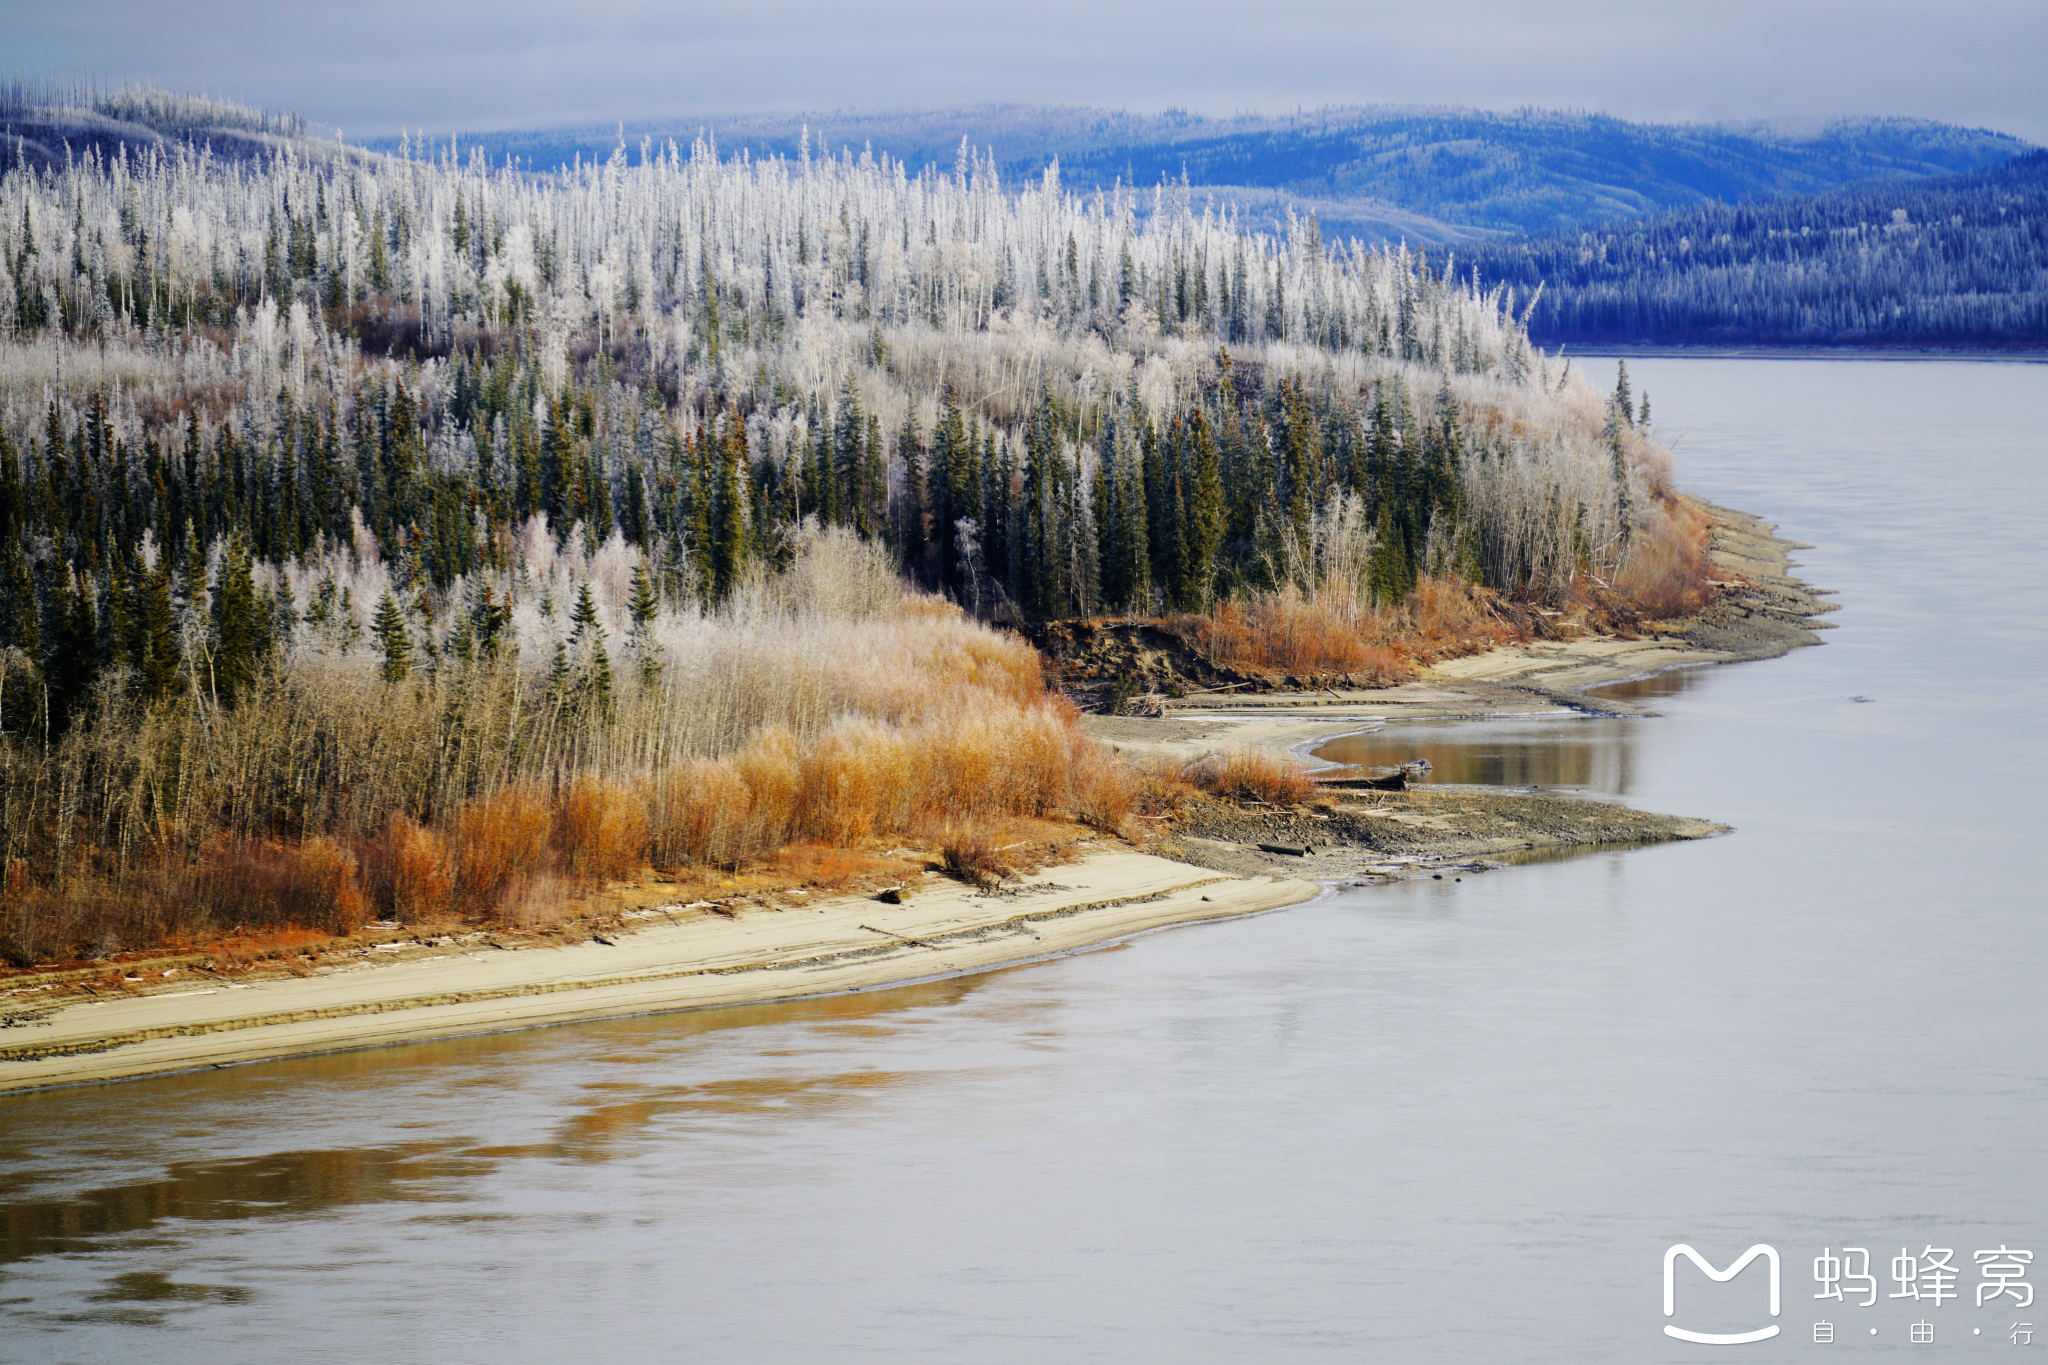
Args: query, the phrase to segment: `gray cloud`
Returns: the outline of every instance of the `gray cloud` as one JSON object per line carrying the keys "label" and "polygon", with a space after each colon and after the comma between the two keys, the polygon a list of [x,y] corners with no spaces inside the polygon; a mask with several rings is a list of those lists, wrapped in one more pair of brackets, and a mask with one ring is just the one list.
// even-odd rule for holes
{"label": "gray cloud", "polygon": [[290,109],[366,137],[408,127],[445,131],[774,110],[931,107],[996,100],[1225,113],[1369,102],[1569,106],[1646,119],[1726,119],[1901,113],[1985,126],[2048,143],[2040,60],[2048,48],[2048,8],[2033,0],[1799,0],[1671,5],[1595,0],[1566,9],[1480,0],[1333,5],[1294,0],[1232,5],[1054,0],[990,12],[936,0],[890,0],[858,6],[791,0],[717,7],[606,0],[573,8],[545,3],[410,4],[392,0],[314,7],[226,0],[166,6],[151,0],[86,0],[61,6],[5,0],[14,68],[146,81]]}

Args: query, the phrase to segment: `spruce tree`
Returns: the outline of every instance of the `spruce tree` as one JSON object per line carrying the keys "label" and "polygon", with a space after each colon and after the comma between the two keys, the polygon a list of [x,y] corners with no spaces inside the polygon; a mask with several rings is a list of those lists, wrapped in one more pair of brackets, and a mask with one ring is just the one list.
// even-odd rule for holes
{"label": "spruce tree", "polygon": [[570,653],[577,667],[587,700],[600,711],[607,710],[611,702],[612,676],[605,636],[589,581],[585,580],[580,586],[576,603],[571,613],[572,630],[568,644]]}
{"label": "spruce tree", "polygon": [[945,590],[957,590],[962,585],[964,576],[958,553],[956,525],[960,519],[981,520],[982,511],[975,457],[954,389],[949,383],[943,392],[939,425],[934,435],[933,456],[934,497],[932,534],[938,544],[939,586]]}
{"label": "spruce tree", "polygon": [[411,673],[413,646],[404,611],[391,593],[387,590],[380,598],[372,623],[372,632],[383,658],[381,676],[385,682],[400,682]]}
{"label": "spruce tree", "polygon": [[87,707],[99,670],[98,630],[90,580],[74,581],[74,574],[68,569],[58,573],[56,589],[50,595],[43,635],[47,649],[43,670],[48,697],[48,723],[51,737],[60,736]]}
{"label": "spruce tree", "polygon": [[19,649],[30,661],[39,658],[41,634],[35,584],[27,556],[18,540],[8,540],[4,547],[4,562],[0,562],[0,649]]}
{"label": "spruce tree", "polygon": [[929,548],[924,454],[914,407],[898,435],[898,453],[903,471],[903,485],[896,520],[896,539],[900,561],[913,576],[922,581],[927,573],[926,560]]}
{"label": "spruce tree", "polygon": [[659,598],[653,578],[644,562],[636,564],[628,605],[632,626],[631,646],[638,659],[643,684],[652,681],[660,669],[658,652],[653,639],[653,627],[659,612]]}
{"label": "spruce tree", "polygon": [[170,696],[177,688],[180,653],[176,618],[168,570],[160,563],[139,582],[134,617],[138,649],[135,661],[137,694],[147,703]]}
{"label": "spruce tree", "polygon": [[745,431],[734,412],[718,442],[720,451],[712,548],[712,590],[716,601],[724,601],[737,585],[751,552],[746,501],[747,476]]}
{"label": "spruce tree", "polygon": [[212,687],[222,705],[233,705],[253,681],[269,637],[254,583],[251,559],[246,545],[238,538],[230,542],[224,554],[212,604],[214,646]]}
{"label": "spruce tree", "polygon": [[1222,479],[1216,443],[1205,415],[1197,406],[1190,415],[1186,434],[1181,521],[1185,545],[1185,596],[1190,610],[1204,610],[1211,595],[1226,522]]}

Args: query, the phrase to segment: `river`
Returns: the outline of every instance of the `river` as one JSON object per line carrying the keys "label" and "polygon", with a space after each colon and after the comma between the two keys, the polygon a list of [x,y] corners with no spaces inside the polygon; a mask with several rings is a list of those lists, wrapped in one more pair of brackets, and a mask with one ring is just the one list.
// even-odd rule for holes
{"label": "river", "polygon": [[[2010,1253],[2048,1253],[2048,895],[2043,592],[2048,558],[2048,366],[1997,363],[1658,359],[1633,361],[1690,490],[1782,523],[1810,581],[1839,593],[1824,647],[1656,683],[1657,718],[1512,722],[1383,732],[1374,743],[1433,757],[1439,778],[1562,785],[1735,826],[1728,837],[1334,894],[1312,904],[978,978],[800,1004],[550,1029],[0,1099],[0,1359],[27,1361],[1393,1361],[1687,1361],[1830,1352],[1859,1359],[2048,1351],[2048,1303],[2019,1305],[2048,1267]],[[1676,1317],[1662,1311],[1663,1256],[1681,1241],[1721,1267],[1758,1242],[1781,1254],[1783,1313],[1762,1307],[1763,1262],[1721,1286],[1679,1262]],[[1876,1302],[1853,1279],[1839,1300],[1813,1262],[1867,1248]],[[1782,1331],[1753,1348],[1685,1345],[1666,1328]],[[1929,1249],[1952,1251],[1954,1299],[1930,1300]]]}

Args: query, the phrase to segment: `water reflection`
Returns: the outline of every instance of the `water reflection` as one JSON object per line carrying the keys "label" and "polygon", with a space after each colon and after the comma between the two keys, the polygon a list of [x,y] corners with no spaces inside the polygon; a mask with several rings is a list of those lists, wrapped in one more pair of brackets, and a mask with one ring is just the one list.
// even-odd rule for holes
{"label": "water reflection", "polygon": [[[170,1162],[149,1178],[77,1188],[93,1161],[149,1159],[104,1124],[110,1095],[160,1115],[159,1143],[185,1109],[209,1116],[197,1138],[223,1146],[244,1122],[260,1131],[273,1118],[249,1108],[227,1119],[216,1106],[272,1083],[302,1094],[305,1086],[389,1089],[422,1080],[460,1107],[504,1095],[506,1068],[529,1068],[572,1052],[576,1069],[663,1070],[715,1033],[769,1027],[796,1030],[798,1046],[755,1052],[757,1063],[784,1056],[816,1061],[838,1041],[846,1052],[866,1053],[893,1036],[906,1013],[958,1006],[986,979],[961,977],[893,989],[766,1005],[744,1006],[348,1052],[235,1069],[11,1098],[12,1123],[0,1159],[0,1266],[52,1254],[99,1252],[175,1223],[290,1218],[348,1206],[463,1199],[463,1188],[520,1160],[603,1162],[668,1121],[715,1120],[766,1114],[808,1119],[865,1099],[909,1077],[856,1063],[824,1073],[725,1076],[681,1085],[605,1079],[585,1081],[560,1095],[551,1133],[536,1141],[488,1145],[480,1134],[445,1131],[475,1119],[427,1101],[416,1118],[389,1126],[443,1129],[433,1139],[277,1151],[223,1160]],[[96,1299],[228,1302],[210,1287],[159,1283],[148,1274],[123,1277]],[[72,1188],[34,1198],[52,1185]]]}
{"label": "water reflection", "polygon": [[118,1275],[102,1290],[91,1297],[94,1302],[165,1303],[242,1303],[250,1298],[249,1291],[240,1287],[176,1282],[161,1272],[143,1271]]}
{"label": "water reflection", "polygon": [[107,1236],[145,1232],[168,1220],[213,1221],[296,1215],[353,1204],[443,1197],[437,1182],[478,1173],[481,1164],[451,1152],[446,1144],[422,1143],[383,1149],[279,1152],[251,1158],[170,1165],[161,1178],[78,1192],[58,1199],[23,1201],[0,1206],[0,1265],[46,1254],[96,1250]]}
{"label": "water reflection", "polygon": [[1567,788],[1617,796],[1629,793],[1634,766],[1634,719],[1575,717],[1534,721],[1423,722],[1389,726],[1375,732],[1334,738],[1312,751],[1315,757],[1332,762],[1380,769],[1426,759],[1432,768],[1417,779],[1424,782],[1519,787]]}
{"label": "water reflection", "polygon": [[1692,690],[1701,684],[1705,670],[1701,668],[1680,668],[1638,679],[1586,689],[1588,698],[1640,702],[1659,700]]}
{"label": "water reflection", "polygon": [[555,1138],[547,1143],[475,1148],[468,1155],[496,1158],[533,1158],[600,1161],[612,1156],[622,1142],[641,1135],[665,1117],[745,1116],[773,1112],[794,1117],[811,1117],[907,1078],[899,1073],[864,1070],[832,1075],[798,1077],[762,1076],[669,1087],[614,1083],[586,1086],[594,1101],[559,1125]]}

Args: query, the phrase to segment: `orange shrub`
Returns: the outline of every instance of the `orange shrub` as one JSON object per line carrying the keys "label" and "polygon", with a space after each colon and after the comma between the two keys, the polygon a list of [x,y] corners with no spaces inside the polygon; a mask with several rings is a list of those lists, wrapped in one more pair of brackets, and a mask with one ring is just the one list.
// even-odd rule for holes
{"label": "orange shrub", "polygon": [[335,934],[349,934],[362,925],[368,917],[367,904],[358,880],[358,861],[353,852],[327,837],[314,837],[297,847],[289,875],[292,901],[307,909],[290,918],[299,927],[322,929]]}
{"label": "orange shrub", "polygon": [[448,907],[454,886],[454,866],[447,843],[437,832],[418,824],[402,813],[393,813],[388,821],[383,860],[383,879],[394,918],[410,923]]}
{"label": "orange shrub", "polygon": [[697,760],[678,766],[654,783],[650,830],[650,857],[657,867],[678,867],[694,863],[737,864],[748,852],[746,841],[754,794],[733,762],[722,760]]}
{"label": "orange shrub", "polygon": [[1021,711],[1012,724],[1007,755],[1008,810],[1040,817],[1066,804],[1072,749],[1068,738],[1073,731],[1071,719],[1050,705]]}
{"label": "orange shrub", "polygon": [[773,727],[759,731],[735,759],[733,764],[751,793],[747,842],[755,849],[774,849],[788,842],[794,825],[802,783],[802,773],[794,738],[786,728]]}
{"label": "orange shrub", "polygon": [[549,838],[552,821],[547,806],[535,789],[517,786],[464,804],[457,823],[459,856],[458,887],[465,903],[475,910],[495,910],[508,884],[517,876],[530,875],[546,867],[550,859]]}
{"label": "orange shrub", "polygon": [[1280,805],[1299,803],[1313,794],[1315,785],[1298,762],[1291,756],[1252,746],[1234,746],[1223,751],[1206,754],[1187,765],[1182,776],[1193,785],[1218,796],[1250,797]]}
{"label": "orange shrub", "polygon": [[642,865],[648,841],[649,822],[646,807],[634,793],[617,785],[594,778],[584,778],[570,787],[561,807],[561,843],[573,874],[605,880],[622,880]]}
{"label": "orange shrub", "polygon": [[958,714],[951,722],[935,722],[919,727],[915,733],[926,758],[927,777],[919,812],[923,818],[968,819],[997,809],[1005,736],[990,707],[984,706]]}
{"label": "orange shrub", "polygon": [[1708,581],[1710,563],[1702,547],[1707,529],[1695,514],[1653,527],[1659,533],[1637,536],[1613,585],[1628,607],[1650,619],[1665,619],[1702,611],[1712,596]]}
{"label": "orange shrub", "polygon": [[795,844],[778,851],[770,863],[773,873],[808,886],[842,890],[857,879],[892,869],[887,860],[846,849],[812,844]]}
{"label": "orange shrub", "polygon": [[802,757],[797,825],[807,836],[828,844],[848,847],[880,829],[901,829],[918,794],[919,765],[908,741],[899,731],[872,720],[848,717],[823,732]]}
{"label": "orange shrub", "polygon": [[1376,612],[1360,615],[1351,604],[1349,591],[1341,583],[1306,594],[1294,586],[1218,602],[1206,615],[1177,617],[1168,624],[1217,662],[1231,666],[1299,674],[1349,673],[1380,682],[1401,681],[1411,672],[1395,653],[1372,640],[1387,627]]}
{"label": "orange shrub", "polygon": [[301,927],[336,933],[350,933],[366,919],[366,903],[357,879],[356,856],[330,839],[316,838],[296,847],[224,836],[208,841],[196,863],[165,889],[202,915],[203,927],[216,933]]}
{"label": "orange shrub", "polygon": [[1140,777],[1132,767],[1107,749],[1076,734],[1072,752],[1070,781],[1071,801],[1074,815],[1083,822],[1107,834],[1120,835],[1135,806],[1140,786]]}
{"label": "orange shrub", "polygon": [[950,833],[943,841],[942,861],[945,872],[956,879],[986,890],[995,889],[1010,873],[989,835],[981,829]]}

